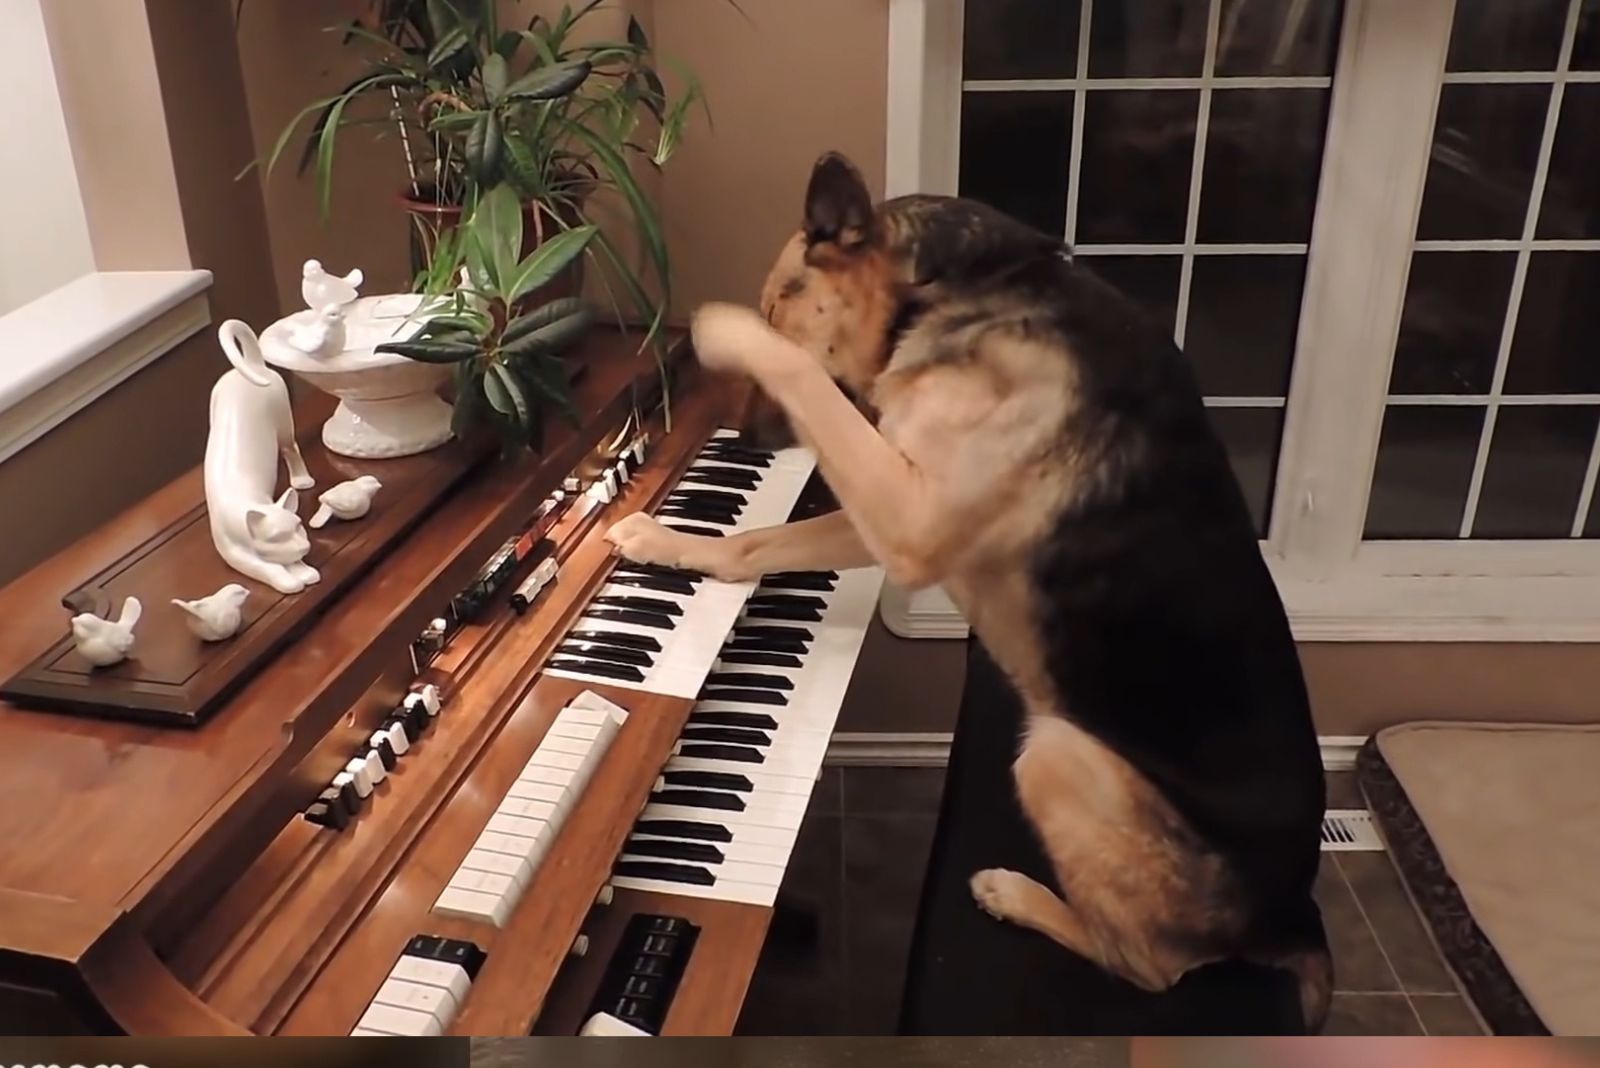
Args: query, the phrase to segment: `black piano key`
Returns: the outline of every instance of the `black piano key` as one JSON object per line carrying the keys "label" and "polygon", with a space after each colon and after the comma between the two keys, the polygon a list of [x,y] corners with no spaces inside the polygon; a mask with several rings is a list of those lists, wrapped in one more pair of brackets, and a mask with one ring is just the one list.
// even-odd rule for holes
{"label": "black piano key", "polygon": [[687,722],[691,725],[743,727],[766,730],[776,730],[779,726],[778,721],[771,716],[763,713],[731,711],[712,711],[710,712],[697,712],[690,715]]}
{"label": "black piano key", "polygon": [[674,629],[675,624],[670,617],[654,613],[630,609],[601,608],[589,609],[585,614],[584,619],[603,621],[624,622],[636,625],[668,630]]}
{"label": "black piano key", "polygon": [[305,819],[311,823],[337,831],[345,829],[350,822],[350,815],[337,800],[327,800],[319,799],[308,807],[303,814]]}
{"label": "black piano key", "polygon": [[771,458],[735,448],[719,448],[704,450],[697,459],[736,466],[764,469],[771,467]]}
{"label": "black piano key", "polygon": [[718,789],[740,792],[753,792],[754,786],[753,782],[745,776],[733,773],[695,770],[668,770],[663,773],[663,780],[671,786]]}
{"label": "black piano key", "polygon": [[696,742],[719,743],[735,745],[749,745],[763,747],[771,744],[771,736],[763,731],[739,728],[686,726],[679,737],[685,742]]}
{"label": "black piano key", "polygon": [[814,636],[808,628],[766,624],[736,625],[732,631],[734,639],[763,639],[811,641]]}
{"label": "black piano key", "polygon": [[839,577],[838,572],[833,570],[817,570],[815,571],[786,571],[772,572],[765,576],[765,580],[777,579],[781,581],[798,580],[815,580],[836,581]]}
{"label": "black piano key", "polygon": [[715,528],[697,524],[685,523],[666,523],[662,524],[668,529],[682,533],[696,536],[720,538],[724,536],[724,532]]}
{"label": "black piano key", "polygon": [[745,746],[700,742],[692,743],[680,744],[677,749],[678,754],[685,757],[745,763],[760,764],[765,762],[765,756],[756,748]]}
{"label": "black piano key", "polygon": [[721,440],[714,440],[706,444],[701,451],[701,457],[711,458],[711,455],[737,457],[765,466],[772,462],[773,454],[769,451],[738,443]]}
{"label": "black piano key", "polygon": [[716,488],[752,492],[758,487],[755,478],[733,477],[690,469],[681,480],[681,484],[688,486]]}
{"label": "black piano key", "polygon": [[706,686],[742,686],[785,691],[793,691],[794,683],[788,678],[778,674],[735,671],[713,671],[706,678]]}
{"label": "black piano key", "polygon": [[761,651],[754,649],[725,648],[717,654],[720,660],[726,663],[798,668],[803,666],[799,657],[790,653]]}
{"label": "black piano key", "polygon": [[783,593],[758,593],[749,599],[748,603],[754,605],[775,605],[812,608],[819,611],[825,609],[828,603],[824,598],[814,596]]}
{"label": "black piano key", "polygon": [[592,660],[582,660],[564,656],[553,656],[547,663],[547,667],[579,674],[591,675],[638,682],[644,681],[645,673],[631,665]]}
{"label": "black piano key", "polygon": [[658,519],[677,519],[720,526],[732,526],[736,524],[736,518],[730,513],[704,509],[684,508],[664,505],[656,513]]}
{"label": "black piano key", "polygon": [[753,601],[744,608],[744,619],[778,619],[805,622],[820,622],[822,614],[815,609],[792,605],[758,604]]}
{"label": "black piano key", "polygon": [[396,769],[398,762],[398,757],[389,741],[385,738],[379,737],[376,744],[369,743],[371,751],[376,751],[379,755],[380,761],[386,772],[391,772]]}
{"label": "black piano key", "polygon": [[805,642],[795,639],[757,638],[735,639],[724,646],[719,652],[719,658],[727,659],[730,653],[739,654],[750,652],[761,652],[771,654],[792,654],[802,656],[809,652]]}
{"label": "black piano key", "polygon": [[675,578],[692,583],[697,583],[703,580],[704,576],[697,572],[691,570],[663,565],[621,560],[616,565],[616,571],[631,574],[659,577]]}
{"label": "black piano key", "polygon": [[685,473],[733,479],[748,482],[752,489],[761,483],[763,476],[737,466],[720,464],[714,460],[697,458],[690,466]]}
{"label": "black piano key", "polygon": [[734,793],[711,790],[695,789],[669,789],[651,792],[650,803],[731,811],[744,811],[746,807],[745,802]]}
{"label": "black piano key", "polygon": [[616,585],[676,594],[684,596],[694,596],[695,586],[689,581],[649,576],[614,574],[607,578],[608,582]]}
{"label": "black piano key", "polygon": [[714,885],[715,879],[711,872],[703,867],[657,861],[620,861],[613,870],[617,876],[665,881],[706,886]]}
{"label": "black piano key", "polygon": [[748,496],[734,491],[700,488],[674,489],[665,500],[687,503],[709,504],[727,508],[740,512],[748,502]]}
{"label": "black piano key", "polygon": [[645,838],[632,838],[624,845],[623,852],[628,855],[656,857],[665,859],[689,861],[715,865],[725,862],[725,854],[714,846],[703,842],[688,842],[657,840]]}
{"label": "black piano key", "polygon": [[592,599],[592,603],[618,608],[634,609],[669,616],[681,616],[684,610],[678,603],[667,599],[644,596],[601,594]]}
{"label": "black piano key", "polygon": [[586,628],[571,630],[568,635],[569,640],[589,641],[638,649],[655,652],[660,652],[663,646],[652,636],[623,632]]}
{"label": "black piano key", "polygon": [[634,833],[709,841],[732,842],[733,835],[730,829],[719,823],[668,819],[664,820],[654,820],[648,819],[639,821],[634,828]]}
{"label": "black piano key", "polygon": [[760,584],[761,590],[808,590],[831,591],[836,588],[836,581],[820,575],[814,576],[808,573],[771,573],[762,577]]}
{"label": "black piano key", "polygon": [[789,703],[787,696],[780,692],[772,690],[743,687],[708,687],[701,690],[699,696],[701,700],[716,700],[757,704],[772,706],[785,706]]}
{"label": "black piano key", "polygon": [[593,659],[625,664],[631,664],[647,668],[653,665],[653,658],[645,651],[628,647],[595,642],[577,641],[564,641],[555,651],[584,659]]}

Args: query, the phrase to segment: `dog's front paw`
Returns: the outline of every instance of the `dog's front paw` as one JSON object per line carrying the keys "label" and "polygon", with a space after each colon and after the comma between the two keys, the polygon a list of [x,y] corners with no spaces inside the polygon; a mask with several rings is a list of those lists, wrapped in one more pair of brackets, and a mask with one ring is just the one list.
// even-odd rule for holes
{"label": "dog's front paw", "polygon": [[668,566],[681,566],[676,542],[683,535],[668,529],[652,517],[644,513],[635,513],[624,517],[608,529],[604,536],[617,554],[632,562]]}
{"label": "dog's front paw", "polygon": [[1006,921],[1014,919],[1022,909],[1022,899],[1030,880],[1019,873],[1006,869],[994,868],[979,871],[970,878],[969,885],[973,898],[980,908],[995,919]]}

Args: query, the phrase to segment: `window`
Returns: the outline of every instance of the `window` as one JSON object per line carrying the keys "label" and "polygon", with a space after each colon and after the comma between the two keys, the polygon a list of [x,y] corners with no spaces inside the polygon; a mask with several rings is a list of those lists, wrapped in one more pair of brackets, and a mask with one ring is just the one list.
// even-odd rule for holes
{"label": "window", "polygon": [[1600,0],[1059,0],[894,0],[891,14],[889,192],[919,189],[981,198],[1072,243],[1078,255],[1166,322],[1196,368],[1210,413],[1244,487],[1298,634],[1305,638],[1600,639],[1600,299]]}

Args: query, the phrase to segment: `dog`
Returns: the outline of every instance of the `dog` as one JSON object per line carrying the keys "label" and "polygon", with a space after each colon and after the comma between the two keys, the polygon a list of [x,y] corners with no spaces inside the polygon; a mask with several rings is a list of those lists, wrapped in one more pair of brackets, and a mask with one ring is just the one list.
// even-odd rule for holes
{"label": "dog", "polygon": [[1020,696],[1028,718],[1013,772],[1019,803],[1050,858],[1056,887],[1003,868],[976,872],[969,885],[977,904],[997,918],[1035,930],[1149,992],[1167,989],[1193,967],[1224,959],[1246,959],[1294,971],[1308,1030],[1320,1030],[1329,1004],[1333,968],[1314,891],[1326,790],[1306,690],[1284,609],[1261,553],[1249,512],[1185,359],[1159,325],[1073,258],[1065,244],[973,201],[924,195],[874,203],[854,166],[832,153],[816,163],[806,192],[803,228],[784,247],[763,288],[760,312],[728,305],[704,306],[692,320],[693,349],[705,367],[749,377],[816,457],[840,510],[817,518],[719,539],[671,531],[643,513],[622,519],[606,533],[615,552],[635,561],[688,568],[728,580],[751,580],[766,572],[882,565],[891,580],[911,590],[941,583]]}

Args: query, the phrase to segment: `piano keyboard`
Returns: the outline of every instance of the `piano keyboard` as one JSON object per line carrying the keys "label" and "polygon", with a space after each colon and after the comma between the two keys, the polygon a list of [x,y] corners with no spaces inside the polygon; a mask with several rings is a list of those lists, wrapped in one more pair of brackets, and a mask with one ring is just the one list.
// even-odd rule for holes
{"label": "piano keyboard", "polygon": [[[688,698],[695,697],[756,583],[728,583],[686,572],[622,561],[570,631],[545,669],[547,674]],[[665,525],[691,533],[719,536],[785,523],[816,464],[810,451],[798,448],[769,453],[737,444],[735,431],[721,430],[707,443],[654,514]]]}
{"label": "piano keyboard", "polygon": [[815,572],[769,575],[756,590],[723,645],[662,775],[662,786],[651,797],[620,854],[613,883],[618,887],[769,906],[774,903],[884,578],[879,568],[841,572]]}
{"label": "piano keyboard", "polygon": [[569,813],[575,807],[588,780],[626,720],[627,711],[587,690],[558,713],[548,732],[433,905],[433,912],[504,926]]}

